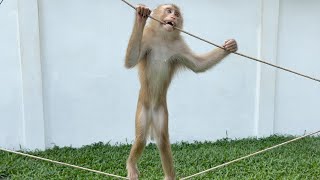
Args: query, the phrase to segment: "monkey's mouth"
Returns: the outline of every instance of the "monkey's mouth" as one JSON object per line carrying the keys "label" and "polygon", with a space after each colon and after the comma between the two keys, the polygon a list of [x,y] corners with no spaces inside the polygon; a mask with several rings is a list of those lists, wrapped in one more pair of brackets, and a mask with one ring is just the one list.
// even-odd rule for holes
{"label": "monkey's mouth", "polygon": [[176,24],[174,21],[164,21],[163,27],[169,32],[175,31],[174,30],[174,26],[175,28]]}
{"label": "monkey's mouth", "polygon": [[165,24],[171,25],[173,28],[175,26],[175,22],[171,21],[165,21],[164,20]]}

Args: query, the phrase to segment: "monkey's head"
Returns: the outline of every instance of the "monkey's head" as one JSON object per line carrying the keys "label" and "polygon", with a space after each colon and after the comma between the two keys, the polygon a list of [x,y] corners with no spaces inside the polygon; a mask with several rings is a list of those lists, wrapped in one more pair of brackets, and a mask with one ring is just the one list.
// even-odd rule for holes
{"label": "monkey's head", "polygon": [[175,27],[182,28],[183,24],[183,18],[181,14],[180,9],[179,7],[173,4],[166,4],[158,6],[155,10],[152,11],[152,15],[156,18],[161,20],[161,21],[165,22],[165,24],[161,24],[161,23],[155,21],[151,21],[151,26],[165,32],[175,32],[174,34],[178,33],[179,35],[179,31],[176,30],[172,27]]}

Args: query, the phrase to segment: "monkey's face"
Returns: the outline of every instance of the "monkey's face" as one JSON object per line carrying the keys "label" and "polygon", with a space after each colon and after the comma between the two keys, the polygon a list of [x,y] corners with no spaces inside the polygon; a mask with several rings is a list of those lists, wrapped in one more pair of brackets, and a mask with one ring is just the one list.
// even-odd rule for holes
{"label": "monkey's face", "polygon": [[182,19],[180,11],[175,5],[162,5],[159,10],[160,19],[164,22],[165,22],[165,24],[161,24],[162,28],[167,31],[170,32],[174,31],[174,27],[178,27],[181,28],[182,26]]}

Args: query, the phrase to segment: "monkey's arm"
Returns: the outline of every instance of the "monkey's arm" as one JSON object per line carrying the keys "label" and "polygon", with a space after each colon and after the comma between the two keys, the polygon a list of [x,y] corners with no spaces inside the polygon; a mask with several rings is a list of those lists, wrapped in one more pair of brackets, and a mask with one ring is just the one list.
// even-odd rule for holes
{"label": "monkey's arm", "polygon": [[179,62],[190,69],[195,72],[203,72],[209,69],[218,63],[229,54],[233,52],[237,51],[237,43],[235,40],[231,39],[232,40],[227,40],[223,46],[226,49],[222,49],[218,48],[208,53],[201,55],[197,55],[191,52],[191,51],[185,43],[183,43],[181,47],[182,47],[181,52],[177,57],[177,61]]}
{"label": "monkey's arm", "polygon": [[143,40],[143,34],[148,16],[151,12],[148,8],[140,4],[137,8],[136,16],[134,25],[133,29],[128,45],[126,53],[125,62],[125,67],[130,68],[134,67],[142,57],[146,55],[147,50],[145,46],[146,43]]}
{"label": "monkey's arm", "polygon": [[192,52],[188,52],[183,54],[180,54],[175,56],[177,61],[193,71],[197,73],[206,71],[218,63],[225,57],[229,54],[231,53],[227,51],[222,49],[216,49],[206,54],[200,55],[193,54]]}
{"label": "monkey's arm", "polygon": [[130,38],[127,49],[126,54],[125,63],[125,67],[130,68],[134,67],[138,62],[139,58],[140,59],[142,58],[146,51],[143,45],[142,41],[144,26],[143,24],[136,22],[134,26],[133,31]]}

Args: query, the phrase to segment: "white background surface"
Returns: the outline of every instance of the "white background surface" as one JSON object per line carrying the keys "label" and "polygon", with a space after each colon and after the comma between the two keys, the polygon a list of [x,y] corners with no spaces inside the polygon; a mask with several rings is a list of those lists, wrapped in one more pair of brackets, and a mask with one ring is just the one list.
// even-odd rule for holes
{"label": "white background surface", "polygon": [[[134,10],[120,1],[89,0],[32,0],[26,3],[21,0],[4,1],[0,8],[0,71],[1,75],[0,112],[0,146],[13,149],[25,148],[30,149],[40,149],[49,148],[54,145],[78,147],[100,141],[107,142],[131,143],[134,137],[134,118],[139,86],[137,70],[128,70],[123,67],[126,47],[133,26]],[[320,129],[320,84],[231,54],[222,62],[212,69],[202,74],[195,74],[190,71],[180,72],[173,81],[169,90],[168,99],[171,142],[201,140],[214,140],[226,137],[239,138],[277,134],[301,135],[306,131],[314,131]],[[319,43],[320,33],[320,24],[316,23],[320,17],[320,2],[315,0],[302,1],[294,0],[241,0],[163,1],[131,0],[133,4],[143,3],[153,8],[162,3],[172,2],[181,7],[185,21],[184,29],[221,45],[227,38],[235,38],[239,45],[239,52],[320,78]],[[183,34],[190,47],[196,52],[206,52],[215,47]]]}

